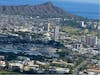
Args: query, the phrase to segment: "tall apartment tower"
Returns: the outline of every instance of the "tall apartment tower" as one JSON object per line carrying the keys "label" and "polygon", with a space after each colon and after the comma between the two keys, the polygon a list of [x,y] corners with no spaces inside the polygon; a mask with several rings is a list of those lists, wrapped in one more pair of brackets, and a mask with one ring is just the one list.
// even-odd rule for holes
{"label": "tall apartment tower", "polygon": [[85,23],[83,22],[85,21],[81,21],[81,25],[84,29],[86,27]]}
{"label": "tall apartment tower", "polygon": [[89,34],[86,38],[86,43],[91,46],[93,46],[97,45],[98,41],[98,40],[97,36],[90,36]]}
{"label": "tall apartment tower", "polygon": [[55,26],[54,29],[54,36],[53,36],[55,41],[58,41],[59,39],[59,26]]}
{"label": "tall apartment tower", "polygon": [[50,32],[50,29],[51,23],[48,23],[47,27],[47,31]]}
{"label": "tall apartment tower", "polygon": [[45,25],[44,28],[45,31],[50,32],[51,23],[49,23]]}

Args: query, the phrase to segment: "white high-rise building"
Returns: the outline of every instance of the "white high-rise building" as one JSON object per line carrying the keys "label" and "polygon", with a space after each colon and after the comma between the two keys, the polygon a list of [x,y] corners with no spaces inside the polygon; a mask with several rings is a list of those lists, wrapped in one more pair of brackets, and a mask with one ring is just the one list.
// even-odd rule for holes
{"label": "white high-rise building", "polygon": [[86,26],[84,22],[85,21],[81,21],[81,26],[85,28]]}
{"label": "white high-rise building", "polygon": [[53,36],[55,41],[58,41],[59,39],[59,26],[55,26],[54,29],[54,36]]}
{"label": "white high-rise building", "polygon": [[100,30],[100,24],[98,27],[98,30]]}
{"label": "white high-rise building", "polygon": [[50,29],[51,23],[48,23],[47,30],[49,33],[50,31]]}

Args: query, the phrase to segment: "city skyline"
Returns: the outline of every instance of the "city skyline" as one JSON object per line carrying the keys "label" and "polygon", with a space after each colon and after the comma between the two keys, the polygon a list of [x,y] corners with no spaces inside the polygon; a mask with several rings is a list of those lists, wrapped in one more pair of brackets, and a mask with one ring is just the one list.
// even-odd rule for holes
{"label": "city skyline", "polygon": [[100,21],[99,4],[99,0],[48,0],[0,0],[0,75],[7,74],[23,74],[21,75],[27,74],[25,75],[32,74],[41,74],[56,74],[63,75],[61,74],[72,75],[100,75],[100,56],[99,58],[100,52]]}

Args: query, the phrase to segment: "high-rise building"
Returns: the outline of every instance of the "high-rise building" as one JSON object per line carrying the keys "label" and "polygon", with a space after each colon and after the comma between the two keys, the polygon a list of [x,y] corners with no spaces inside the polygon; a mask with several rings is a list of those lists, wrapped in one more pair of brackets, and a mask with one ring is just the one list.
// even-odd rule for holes
{"label": "high-rise building", "polygon": [[100,30],[100,23],[99,21],[97,29]]}
{"label": "high-rise building", "polygon": [[84,35],[85,36],[81,36],[81,42],[86,43],[86,36]]}
{"label": "high-rise building", "polygon": [[98,45],[97,46],[100,51],[100,39],[98,39]]}
{"label": "high-rise building", "polygon": [[59,39],[59,26],[55,26],[54,29],[54,36],[53,36],[55,41],[58,41]]}
{"label": "high-rise building", "polygon": [[85,28],[86,26],[84,22],[85,21],[81,21],[81,26]]}
{"label": "high-rise building", "polygon": [[50,31],[50,29],[51,23],[48,23],[47,30],[49,33]]}
{"label": "high-rise building", "polygon": [[97,36],[93,36],[89,35],[87,36],[86,37],[86,44],[92,46],[94,46],[98,44],[98,40]]}
{"label": "high-rise building", "polygon": [[45,25],[44,28],[45,31],[50,32],[51,23],[49,23]]}

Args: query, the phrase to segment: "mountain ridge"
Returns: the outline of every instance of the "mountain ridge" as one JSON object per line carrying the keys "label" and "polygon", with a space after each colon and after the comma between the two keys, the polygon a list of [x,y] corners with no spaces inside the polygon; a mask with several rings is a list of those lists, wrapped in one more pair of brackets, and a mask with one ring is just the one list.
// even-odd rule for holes
{"label": "mountain ridge", "polygon": [[74,15],[73,15],[68,12],[67,12],[60,8],[52,4],[54,3],[51,2],[46,2],[46,3],[35,5],[0,5],[0,14],[15,15],[27,15],[36,16],[40,16],[44,17],[42,16],[47,17],[67,17],[71,18],[76,16]]}

